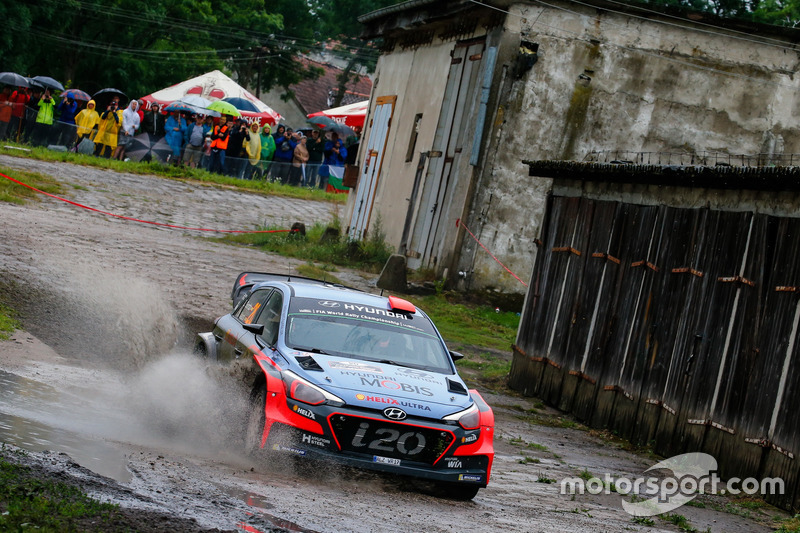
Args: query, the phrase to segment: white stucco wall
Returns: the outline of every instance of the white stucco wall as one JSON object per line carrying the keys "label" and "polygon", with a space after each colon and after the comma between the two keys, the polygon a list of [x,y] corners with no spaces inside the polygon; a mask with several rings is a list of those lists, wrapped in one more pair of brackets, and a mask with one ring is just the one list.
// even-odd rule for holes
{"label": "white stucco wall", "polygon": [[[404,51],[399,49],[389,54],[382,55],[378,61],[371,99],[373,111],[377,98],[384,96],[398,96],[387,140],[387,148],[376,190],[376,198],[370,226],[374,223],[376,216],[380,216],[386,242],[397,247],[401,239],[414,181],[420,152],[432,150],[451,59],[450,53],[456,42],[451,40],[446,42],[437,41],[429,45]],[[423,114],[411,162],[405,160],[416,114]],[[345,213],[346,219],[350,219],[355,195],[351,193]],[[365,137],[360,155],[360,162],[364,161],[364,150],[369,138]]]}

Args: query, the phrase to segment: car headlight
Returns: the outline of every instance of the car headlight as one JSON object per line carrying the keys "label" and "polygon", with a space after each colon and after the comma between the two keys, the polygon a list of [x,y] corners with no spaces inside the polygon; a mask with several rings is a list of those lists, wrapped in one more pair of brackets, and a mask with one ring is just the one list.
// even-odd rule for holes
{"label": "car headlight", "polygon": [[283,371],[282,376],[286,390],[286,395],[294,400],[311,405],[318,405],[327,402],[343,405],[344,401],[340,398],[309,382],[303,379],[291,371]]}
{"label": "car headlight", "polygon": [[474,404],[465,410],[446,416],[442,419],[450,421],[456,421],[462,428],[470,430],[473,429],[477,429],[480,425],[480,413],[477,405]]}

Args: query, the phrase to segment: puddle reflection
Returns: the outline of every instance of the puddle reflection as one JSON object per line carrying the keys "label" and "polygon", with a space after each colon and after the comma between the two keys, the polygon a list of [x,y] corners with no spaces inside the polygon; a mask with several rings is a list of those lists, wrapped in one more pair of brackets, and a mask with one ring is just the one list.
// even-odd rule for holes
{"label": "puddle reflection", "polygon": [[123,454],[104,441],[64,427],[66,425],[87,428],[97,424],[96,417],[88,410],[63,402],[63,397],[53,387],[0,370],[0,440],[30,451],[39,452],[47,450],[67,454],[78,464],[99,474],[124,483],[132,478],[126,467],[127,462]]}

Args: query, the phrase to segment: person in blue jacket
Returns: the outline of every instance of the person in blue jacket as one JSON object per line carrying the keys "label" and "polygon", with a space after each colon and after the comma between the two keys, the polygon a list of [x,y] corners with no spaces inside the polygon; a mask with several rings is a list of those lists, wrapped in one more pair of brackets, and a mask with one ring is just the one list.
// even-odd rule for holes
{"label": "person in blue jacket", "polygon": [[273,156],[273,175],[276,179],[280,179],[282,184],[286,184],[288,180],[293,158],[295,148],[298,142],[291,128],[286,128],[285,132],[275,138],[275,142],[276,150]]}
{"label": "person in blue jacket", "polygon": [[61,102],[55,107],[58,114],[58,119],[54,133],[54,144],[58,145],[71,146],[72,142],[76,137],[76,133],[77,129],[75,119],[79,109],[78,103],[74,99],[69,97],[65,92],[62,96]]}
{"label": "person in blue jacket", "polygon": [[165,129],[166,133],[165,137],[167,142],[172,150],[169,162],[177,166],[180,162],[184,139],[187,126],[185,119],[181,116],[179,112],[172,112],[165,125]]}

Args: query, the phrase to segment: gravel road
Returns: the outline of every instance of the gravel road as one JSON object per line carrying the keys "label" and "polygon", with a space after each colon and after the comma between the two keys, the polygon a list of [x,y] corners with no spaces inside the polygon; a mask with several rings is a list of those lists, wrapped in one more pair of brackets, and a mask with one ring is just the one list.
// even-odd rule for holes
{"label": "gravel road", "polygon": [[[676,525],[656,517],[649,526],[623,512],[620,494],[561,495],[559,480],[581,474],[639,476],[658,459],[634,453],[609,436],[587,430],[537,402],[505,391],[482,391],[497,416],[496,451],[492,482],[470,503],[436,497],[424,486],[328,466],[255,463],[241,454],[242,393],[223,370],[203,366],[185,352],[192,334],[229,310],[231,283],[242,270],[293,272],[302,262],[210,240],[206,232],[179,230],[112,217],[51,198],[22,205],[0,204],[0,297],[20,312],[24,329],[0,344],[0,440],[9,444],[1,453],[12,453],[16,446],[32,451],[24,459],[47,474],[74,481],[98,498],[119,503],[141,531],[299,531],[334,532],[369,531],[447,532],[680,531]],[[102,211],[148,221],[197,228],[247,230],[266,224],[330,221],[337,213],[328,203],[288,199],[72,165],[0,156],[0,167],[32,170],[59,178],[69,200]],[[736,532],[770,531],[770,518],[781,513],[769,507],[753,509],[749,516],[724,511],[730,500],[706,498],[703,505],[678,509],[697,530]],[[335,274],[347,285],[374,289],[374,276],[343,269]]]}

